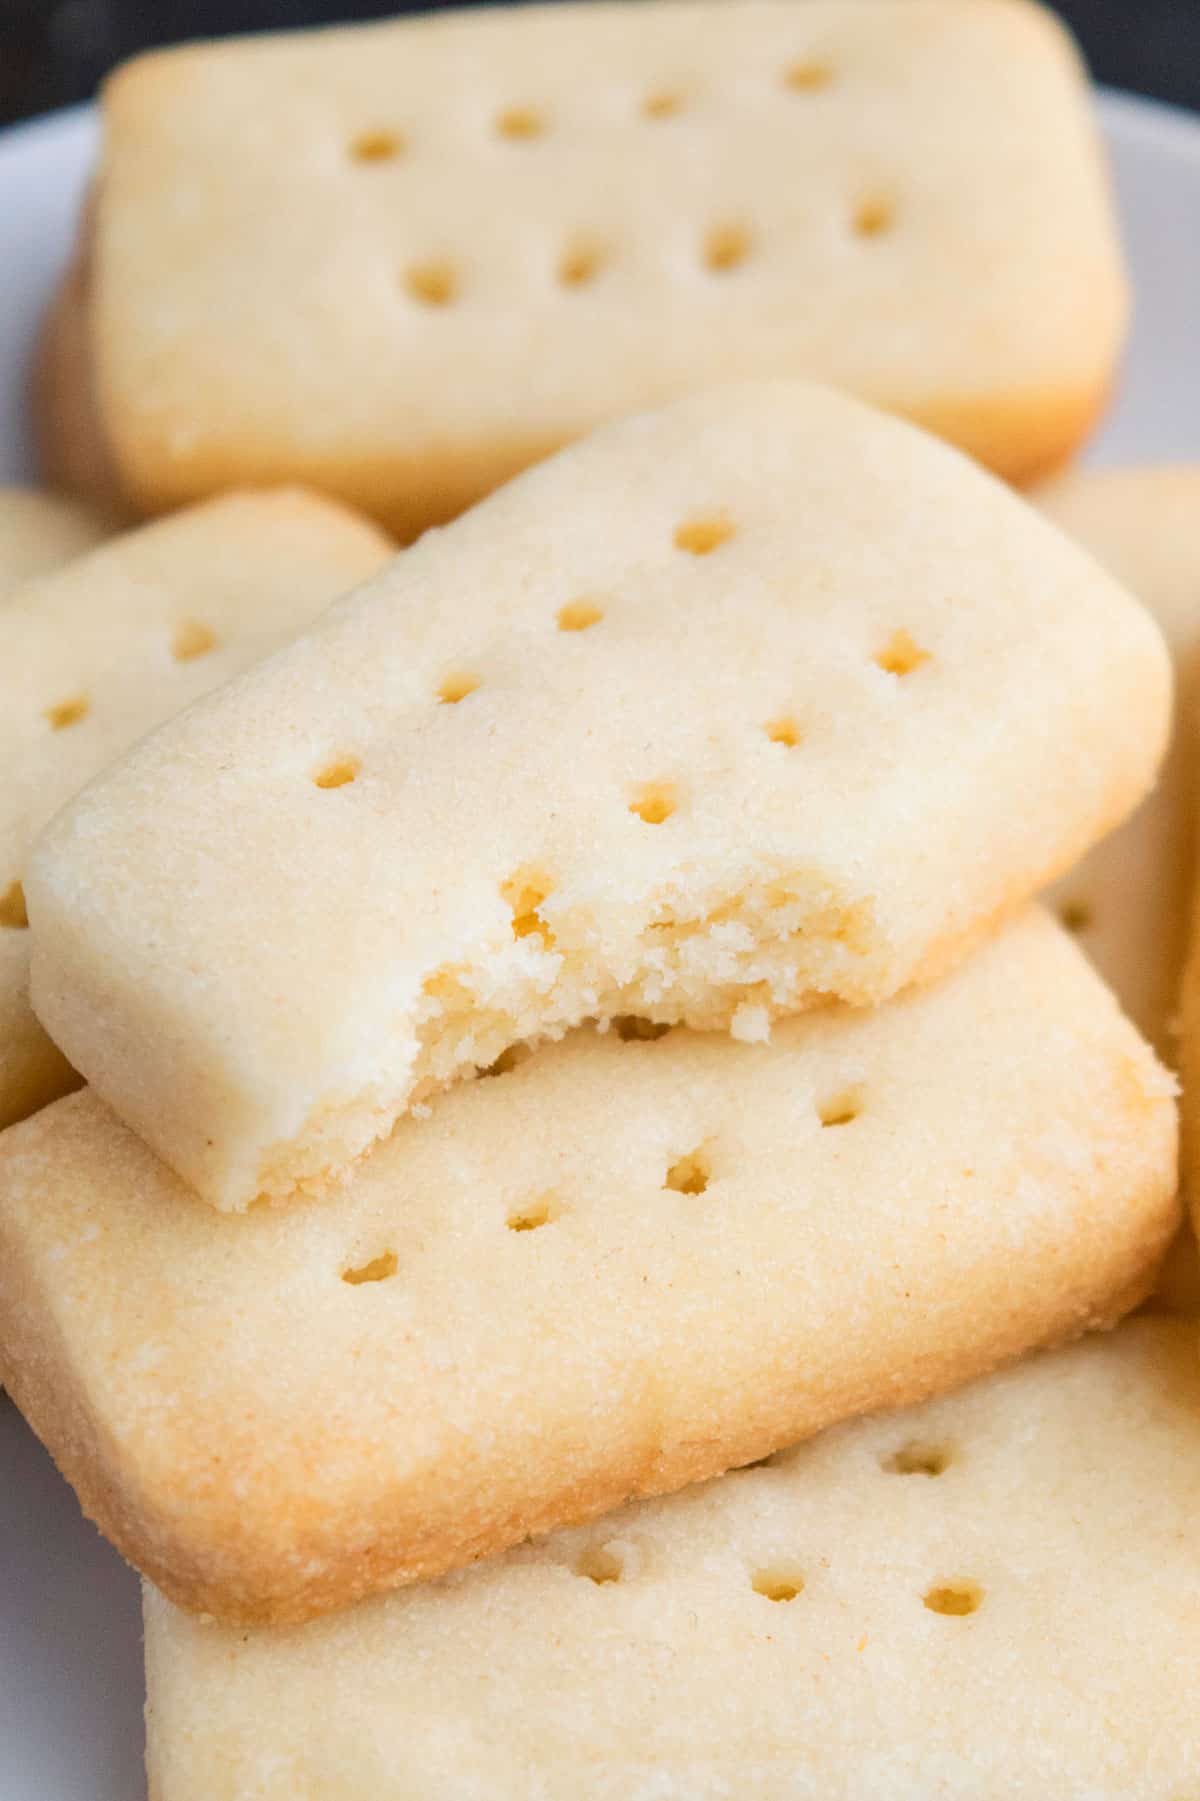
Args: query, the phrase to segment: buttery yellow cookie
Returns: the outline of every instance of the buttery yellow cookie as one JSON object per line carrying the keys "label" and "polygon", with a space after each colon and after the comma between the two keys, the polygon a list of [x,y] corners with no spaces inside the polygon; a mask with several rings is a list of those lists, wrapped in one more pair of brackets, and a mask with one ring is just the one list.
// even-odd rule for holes
{"label": "buttery yellow cookie", "polygon": [[23,882],[27,852],[40,827],[96,774],[155,726],[295,634],[335,597],[377,569],[392,549],[380,531],[334,503],[298,492],[278,491],[228,496],[118,537],[80,556],[97,528],[44,496],[0,496],[0,581],[5,567],[10,519],[26,533],[24,565],[61,560],[66,566],[26,582],[0,605],[0,1046],[0,1127],[18,1119],[77,1084],[73,1070],[33,1017],[28,998],[29,930]]}
{"label": "buttery yellow cookie", "polygon": [[1048,11],[1016,0],[751,0],[747,3],[522,6],[167,50],[134,60],[105,86],[100,161],[79,260],[54,324],[44,422],[55,466],[154,511],[236,484],[302,480],[376,512],[405,536],[453,515],[526,465],[608,419],[719,380],[805,375],[848,389],[944,434],[1011,479],[1031,479],[1062,460],[1086,433],[1104,399],[1126,323],[1125,281],[1084,73],[1070,39]]}
{"label": "buttery yellow cookie", "polygon": [[[1189,946],[1181,986],[1179,1033],[1179,1061],[1182,1084],[1181,1119],[1183,1148],[1182,1169],[1194,1229],[1200,1235],[1200,887],[1193,873]],[[1195,730],[1195,713],[1184,727]]]}
{"label": "buttery yellow cookie", "polygon": [[1174,1061],[1174,1022],[1187,934],[1198,747],[1191,727],[1200,675],[1200,465],[1074,471],[1039,492],[1038,503],[1055,523],[1085,546],[1146,606],[1162,630],[1173,657],[1179,693],[1179,728],[1152,793],[1124,826],[1101,843],[1057,884],[1048,898],[1113,987],[1126,1010],[1168,1063]]}
{"label": "buttery yellow cookie", "polygon": [[[1092,551],[1146,606],[1162,629],[1171,651],[1178,685],[1180,723],[1153,791],[1124,826],[1098,845],[1051,890],[1048,900],[1114,989],[1123,1006],[1170,1066],[1177,1064],[1179,990],[1185,955],[1193,868],[1198,749],[1192,725],[1200,692],[1200,466],[1161,466],[1072,471],[1038,493],[1038,502],[1053,520]],[[1186,1314],[1200,1313],[1200,1277],[1194,1233],[1188,1224],[1169,1255],[1157,1284],[1157,1303]]]}
{"label": "buttery yellow cookie", "polygon": [[1185,1673],[1199,1658],[1200,1365],[1192,1326],[1148,1319],[1033,1360],[922,1407],[843,1426],[766,1464],[513,1551],[502,1560],[301,1628],[247,1632],[189,1618],[145,1587],[148,1760],[152,1801],[531,1801],[933,1801],[1174,1801],[1200,1786],[1200,1741]]}
{"label": "buttery yellow cookie", "polygon": [[867,1006],[940,971],[1131,810],[1152,780],[1167,729],[1170,666],[1158,628],[1101,569],[1004,486],[940,442],[843,396],[796,382],[718,388],[606,428],[528,473],[408,551],[284,652],[164,727],[56,817],[28,864],[35,1011],[101,1096],[202,1196],[221,1209],[328,1185],[422,1095],[492,1062],[508,1046],[625,1013],[761,1039],[774,1018],[833,997]]}
{"label": "buttery yellow cookie", "polygon": [[769,1044],[626,1023],[604,1034],[583,1030],[491,1079],[458,1086],[376,1148],[337,1196],[230,1217],[204,1206],[87,1090],[0,1134],[0,1359],[13,1395],[101,1528],[180,1605],[244,1621],[298,1620],[501,1550],[529,1535],[718,1473],[848,1416],[950,1388],[1035,1345],[1110,1323],[1143,1298],[1177,1221],[1174,1086],[1070,938],[1044,912],[1028,910],[946,979],[874,1010],[827,1007],[778,1025]]}
{"label": "buttery yellow cookie", "polygon": [[111,528],[101,513],[76,501],[30,488],[0,488],[0,601],[26,581],[49,572],[97,545]]}

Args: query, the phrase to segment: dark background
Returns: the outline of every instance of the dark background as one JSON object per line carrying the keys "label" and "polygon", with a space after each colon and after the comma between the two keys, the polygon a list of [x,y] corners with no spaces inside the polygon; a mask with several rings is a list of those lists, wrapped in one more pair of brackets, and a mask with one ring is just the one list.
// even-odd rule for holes
{"label": "dark background", "polygon": [[[141,48],[189,37],[381,16],[427,8],[395,1],[337,4],[337,0],[140,0],[0,0],[0,125],[91,96],[104,70]],[[1200,109],[1200,0],[1058,0],[1057,9],[1079,37],[1096,76],[1105,82]]]}

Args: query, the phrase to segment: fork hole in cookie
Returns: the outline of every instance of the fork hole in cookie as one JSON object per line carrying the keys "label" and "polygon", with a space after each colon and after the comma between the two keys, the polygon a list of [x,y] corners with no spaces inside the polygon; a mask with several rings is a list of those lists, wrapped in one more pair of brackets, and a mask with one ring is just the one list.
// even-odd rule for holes
{"label": "fork hole in cookie", "polygon": [[380,164],[394,160],[404,152],[407,146],[405,136],[395,129],[383,128],[373,128],[360,133],[350,142],[349,153],[352,160],[361,164]]}
{"label": "fork hole in cookie", "polygon": [[553,945],[553,932],[538,911],[553,890],[554,882],[544,871],[531,867],[523,867],[501,885],[501,896],[510,910],[512,935],[517,940],[535,936],[540,937],[546,949]]}
{"label": "fork hole in cookie", "polygon": [[607,259],[605,252],[599,244],[581,240],[567,245],[560,258],[557,273],[560,284],[565,287],[578,289],[589,285],[601,272]]}
{"label": "fork hole in cookie", "polygon": [[732,521],[723,514],[700,515],[684,521],[675,530],[673,540],[675,548],[698,557],[710,555],[733,537],[736,529]]}
{"label": "fork hole in cookie", "polygon": [[854,208],[852,223],[855,235],[864,239],[873,239],[883,236],[891,229],[895,221],[895,204],[889,197],[882,195],[868,195],[859,200]]}
{"label": "fork hole in cookie", "polygon": [[749,257],[751,249],[751,235],[747,227],[735,222],[724,222],[712,226],[705,236],[703,246],[703,263],[711,274],[727,274],[742,266]]}
{"label": "fork hole in cookie", "polygon": [[1080,935],[1088,931],[1094,924],[1094,910],[1083,900],[1071,900],[1062,903],[1058,910],[1058,916],[1061,924],[1066,930],[1074,935]]}
{"label": "fork hole in cookie", "polygon": [[798,747],[801,741],[801,734],[794,718],[787,716],[781,716],[768,722],[764,730],[769,741],[785,748],[792,749]]}
{"label": "fork hole in cookie", "polygon": [[497,135],[510,141],[527,142],[543,136],[547,127],[546,117],[537,109],[528,105],[514,105],[503,110],[496,118],[495,125]]}
{"label": "fork hole in cookie", "polygon": [[13,929],[27,929],[29,923],[27,910],[22,883],[18,880],[13,880],[0,894],[0,928]]}
{"label": "fork hole in cookie", "polygon": [[822,1128],[842,1127],[856,1121],[862,1112],[863,1098],[861,1088],[847,1088],[827,1097],[818,1104],[818,1116]]}
{"label": "fork hole in cookie", "polygon": [[711,1177],[711,1159],[707,1147],[701,1146],[671,1163],[664,1178],[664,1187],[674,1192],[691,1196],[703,1194],[707,1190]]}
{"label": "fork hole in cookie", "polygon": [[792,92],[809,93],[820,91],[830,86],[834,77],[833,67],[828,61],[812,56],[797,59],[786,68],[782,76],[783,85]]}
{"label": "fork hole in cookie", "polygon": [[341,1275],[342,1282],[352,1286],[358,1286],[388,1280],[396,1274],[398,1265],[397,1254],[392,1250],[388,1250],[361,1265],[344,1269]]}
{"label": "fork hole in cookie", "polygon": [[900,628],[894,632],[883,647],[876,653],[874,660],[877,666],[886,673],[898,677],[907,677],[930,660],[930,653],[918,645],[907,630]]}
{"label": "fork hole in cookie", "polygon": [[880,1466],[887,1473],[903,1475],[914,1475],[932,1478],[942,1475],[952,1462],[952,1453],[947,1447],[918,1440],[908,1442],[880,1460]]}
{"label": "fork hole in cookie", "polygon": [[200,621],[189,619],[180,622],[171,639],[171,656],[178,662],[191,661],[208,654],[216,648],[218,640],[214,631]]}
{"label": "fork hole in cookie", "polygon": [[656,826],[665,823],[676,811],[678,801],[674,783],[660,781],[643,784],[629,801],[629,811],[647,824]]}
{"label": "fork hole in cookie", "polygon": [[798,1565],[789,1561],[780,1561],[756,1568],[751,1574],[751,1586],[755,1593],[774,1603],[790,1602],[802,1594],[805,1586],[804,1575]]}
{"label": "fork hole in cookie", "polygon": [[581,599],[570,603],[561,608],[557,615],[556,625],[560,631],[571,633],[582,632],[601,622],[604,616],[602,608],[594,602],[586,599]]}
{"label": "fork hole in cookie", "polygon": [[675,117],[684,110],[686,101],[684,93],[680,89],[663,88],[652,91],[644,98],[641,108],[642,116],[648,120],[659,121]]}
{"label": "fork hole in cookie", "polygon": [[457,705],[479,689],[482,679],[473,673],[462,671],[452,671],[443,678],[437,689],[437,699],[440,704]]}
{"label": "fork hole in cookie", "polygon": [[432,260],[409,266],[404,275],[404,286],[411,297],[422,305],[433,308],[446,308],[458,298],[461,285],[457,268],[447,260]]}
{"label": "fork hole in cookie", "polygon": [[85,720],[90,710],[90,700],[86,694],[80,694],[46,708],[44,715],[52,730],[57,731],[66,729]]}
{"label": "fork hole in cookie", "polygon": [[611,1544],[595,1543],[586,1547],[577,1558],[574,1567],[576,1575],[589,1580],[598,1587],[619,1582],[625,1574],[624,1561]]}
{"label": "fork hole in cookie", "polygon": [[555,1194],[546,1193],[508,1213],[506,1223],[509,1230],[516,1233],[527,1233],[540,1229],[561,1217],[563,1209]]}
{"label": "fork hole in cookie", "polygon": [[361,768],[361,761],[356,757],[347,755],[338,758],[326,765],[313,776],[314,785],[320,789],[327,790],[337,789],[351,784],[356,780]]}
{"label": "fork hole in cookie", "polygon": [[977,1583],[968,1579],[934,1585],[923,1596],[923,1604],[927,1610],[946,1617],[965,1617],[977,1612],[984,1598],[983,1588]]}

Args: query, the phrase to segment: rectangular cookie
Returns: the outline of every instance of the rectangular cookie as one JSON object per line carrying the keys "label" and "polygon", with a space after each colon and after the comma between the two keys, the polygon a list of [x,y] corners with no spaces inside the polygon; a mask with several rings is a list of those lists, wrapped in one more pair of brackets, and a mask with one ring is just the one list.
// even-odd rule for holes
{"label": "rectangular cookie", "polygon": [[148,1763],[152,1801],[540,1801],[931,1801],[1155,1801],[1197,1793],[1200,1752],[1189,1673],[1199,1660],[1200,1369],[1193,1325],[1145,1320],[1019,1366],[920,1408],[843,1426],[767,1464],[514,1551],[501,1561],[298,1629],[246,1632],[189,1618],[145,1586]]}
{"label": "rectangular cookie", "polygon": [[868,1006],[943,968],[1129,811],[1150,783],[1167,732],[1169,664],[1161,636],[1141,608],[1025,503],[942,443],[832,391],[787,382],[718,388],[600,430],[427,537],[280,656],[188,711],[60,812],[30,862],[34,1006],[50,1033],[106,1101],[207,1200],[227,1210],[328,1185],[422,1095],[491,1063],[507,1046],[624,1013],[762,1038],[772,1019],[832,996]]}
{"label": "rectangular cookie", "polygon": [[[1200,689],[1200,466],[1162,466],[1072,471],[1040,491],[1036,498],[1049,517],[1094,553],[1148,608],[1165,634],[1175,668],[1182,728],[1176,733],[1154,789],[1124,826],[1096,847],[1051,889],[1047,899],[1114,989],[1124,1008],[1170,1066],[1178,1062],[1178,1001],[1186,948],[1193,867],[1197,789],[1197,748],[1193,729]],[[1194,1234],[1188,1224],[1167,1259],[1157,1285],[1157,1303],[1190,1315],[1200,1314],[1200,1276]]]}
{"label": "rectangular cookie", "polygon": [[[150,729],[298,632],[333,598],[379,568],[392,549],[381,531],[332,502],[297,492],[274,491],[221,498],[119,537],[22,586],[0,606],[0,1061],[0,1127],[22,1117],[73,1087],[78,1079],[31,1012],[28,996],[29,935],[23,883],[26,856],[37,832],[62,804]],[[91,526],[42,496],[0,497],[0,581],[10,516],[34,534],[29,553],[48,562],[53,551],[85,550]]]}
{"label": "rectangular cookie", "polygon": [[[1182,1085],[1181,1121],[1183,1146],[1182,1174],[1194,1229],[1200,1236],[1200,882],[1197,869],[1193,863],[1189,942],[1180,993],[1179,1062]],[[1196,730],[1196,717],[1194,709],[1191,718],[1184,721],[1184,729]]]}
{"label": "rectangular cookie", "polygon": [[1154,787],[1134,816],[1056,884],[1048,899],[1112,985],[1124,1007],[1167,1062],[1175,1061],[1174,1018],[1186,942],[1198,749],[1191,728],[1200,677],[1200,464],[1073,471],[1039,492],[1037,503],[1056,524],[1090,550],[1148,609],[1164,633],[1175,666],[1181,723]]}
{"label": "rectangular cookie", "polygon": [[44,575],[97,545],[112,528],[99,512],[75,500],[29,488],[0,488],[0,601],[26,581]]}
{"label": "rectangular cookie", "polygon": [[1042,912],[1028,910],[950,977],[874,1011],[829,1007],[779,1025],[768,1045],[678,1030],[652,1038],[644,1021],[575,1034],[493,1079],[458,1086],[372,1152],[337,1196],[231,1217],[202,1206],[88,1090],[0,1135],[0,1359],[14,1396],[97,1524],[181,1606],[246,1621],[298,1620],[498,1551],[532,1534],[712,1475],[853,1414],[950,1388],[1035,1345],[1111,1322],[1143,1297],[1177,1220],[1173,1085],[1069,937]]}
{"label": "rectangular cookie", "polygon": [[[1028,481],[1062,460],[1085,435],[1105,397],[1126,323],[1127,291],[1083,70],[1070,39],[1047,10],[1007,0],[759,0],[642,4],[531,6],[169,49],[137,59],[106,84],[98,182],[77,270],[51,336],[65,376],[48,390],[50,451],[62,469],[89,463],[141,509],[158,510],[233,484],[284,479],[311,483],[375,512],[406,537],[453,515],[522,468],[608,419],[720,380],[805,375],[848,389],[942,433],[1009,478]],[[79,449],[79,367],[90,372],[96,446]]]}

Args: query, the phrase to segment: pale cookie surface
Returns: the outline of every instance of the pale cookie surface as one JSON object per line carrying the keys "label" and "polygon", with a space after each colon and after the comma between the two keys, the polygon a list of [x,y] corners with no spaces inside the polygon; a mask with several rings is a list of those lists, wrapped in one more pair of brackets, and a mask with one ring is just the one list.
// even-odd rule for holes
{"label": "pale cookie surface", "polygon": [[1104,397],[1126,320],[1124,280],[1087,92],[1073,47],[1047,11],[1008,0],[810,0],[806,3],[536,6],[174,50],[138,60],[111,81],[83,308],[104,450],[136,503],[158,509],[238,481],[305,480],[378,512],[406,536],[455,513],[519,469],[607,419],[716,381],[782,374],[818,378],[916,418],[1013,478],[1030,478],[1059,462],[1085,433]]}
{"label": "pale cookie surface", "polygon": [[75,501],[31,488],[0,488],[0,603],[24,582],[47,573],[96,546],[111,528],[101,514]]}
{"label": "pale cookie surface", "polygon": [[[1182,1171],[1194,1229],[1200,1236],[1200,886],[1193,877],[1190,938],[1181,989],[1180,1010],[1179,1062],[1183,1088],[1181,1111],[1183,1142]],[[1197,723],[1194,710],[1192,716],[1183,721],[1183,730],[1196,730]]]}
{"label": "pale cookie surface", "polygon": [[[23,882],[27,852],[41,826],[101,769],[157,724],[299,632],[330,601],[378,568],[392,549],[380,531],[333,503],[296,492],[278,491],[217,500],[115,539],[53,573],[26,583],[0,605],[0,1045],[0,1127],[22,1117],[77,1082],[70,1066],[37,1023],[28,1001],[29,932]],[[5,500],[0,495],[0,576],[4,561]],[[82,528],[76,525],[74,542],[85,549]]]}
{"label": "pale cookie surface", "polygon": [[201,1205],[89,1092],[70,1097],[0,1137],[0,1358],[15,1398],[105,1532],[179,1603],[228,1618],[296,1620],[502,1549],[530,1534],[714,1474],[854,1413],[925,1397],[1031,1347],[1114,1319],[1142,1298],[1178,1218],[1172,1084],[1073,943],[1044,913],[1028,911],[953,975],[877,1010],[825,1009],[779,1025],[769,1046],[677,1030],[653,1040],[580,1032],[496,1078],[458,1087],[376,1149],[337,1197],[230,1218]]}
{"label": "pale cookie surface", "polygon": [[1106,1337],[1038,1358],[919,1409],[844,1426],[763,1466],[515,1551],[500,1562],[297,1630],[245,1633],[190,1619],[145,1588],[148,1760],[152,1801],[409,1801],[959,1801],[1175,1801],[1200,1784],[1200,1744],[1187,1674],[1199,1660],[1200,1369],[1191,1327],[1139,1320]]}
{"label": "pale cookie surface", "polygon": [[57,818],[30,863],[34,1006],[53,1036],[113,1108],[207,1199],[224,1209],[327,1184],[425,1092],[489,1064],[510,1043],[559,1033],[581,1020],[633,1013],[761,1038],[772,1019],[831,995],[868,1006],[948,965],[1029,892],[1064,869],[1141,798],[1157,764],[1169,715],[1169,659],[1153,622],[1097,566],[1000,484],[933,438],[827,390],[780,382],[718,389],[605,429],[517,480],[443,531],[430,534],[289,649],[161,731]]}
{"label": "pale cookie surface", "polygon": [[1186,943],[1198,750],[1193,722],[1200,675],[1200,465],[1075,471],[1037,494],[1038,503],[1058,525],[1090,550],[1149,610],[1161,628],[1172,654],[1178,686],[1178,730],[1153,792],[1121,830],[1109,837],[1058,883],[1048,899],[1112,985],[1126,1010],[1167,1061],[1173,1061],[1173,1025]]}
{"label": "pale cookie surface", "polygon": [[[1194,722],[1200,695],[1200,466],[1157,467],[1075,471],[1039,492],[1037,501],[1054,521],[1093,552],[1153,614],[1170,646],[1178,685],[1177,730],[1155,788],[1131,819],[1055,885],[1048,899],[1115,990],[1123,1006],[1169,1064],[1176,1064],[1179,992],[1186,947],[1194,850],[1198,749]],[[1158,1284],[1158,1301],[1179,1312],[1200,1313],[1200,1276],[1193,1233],[1188,1226],[1168,1258]]]}

